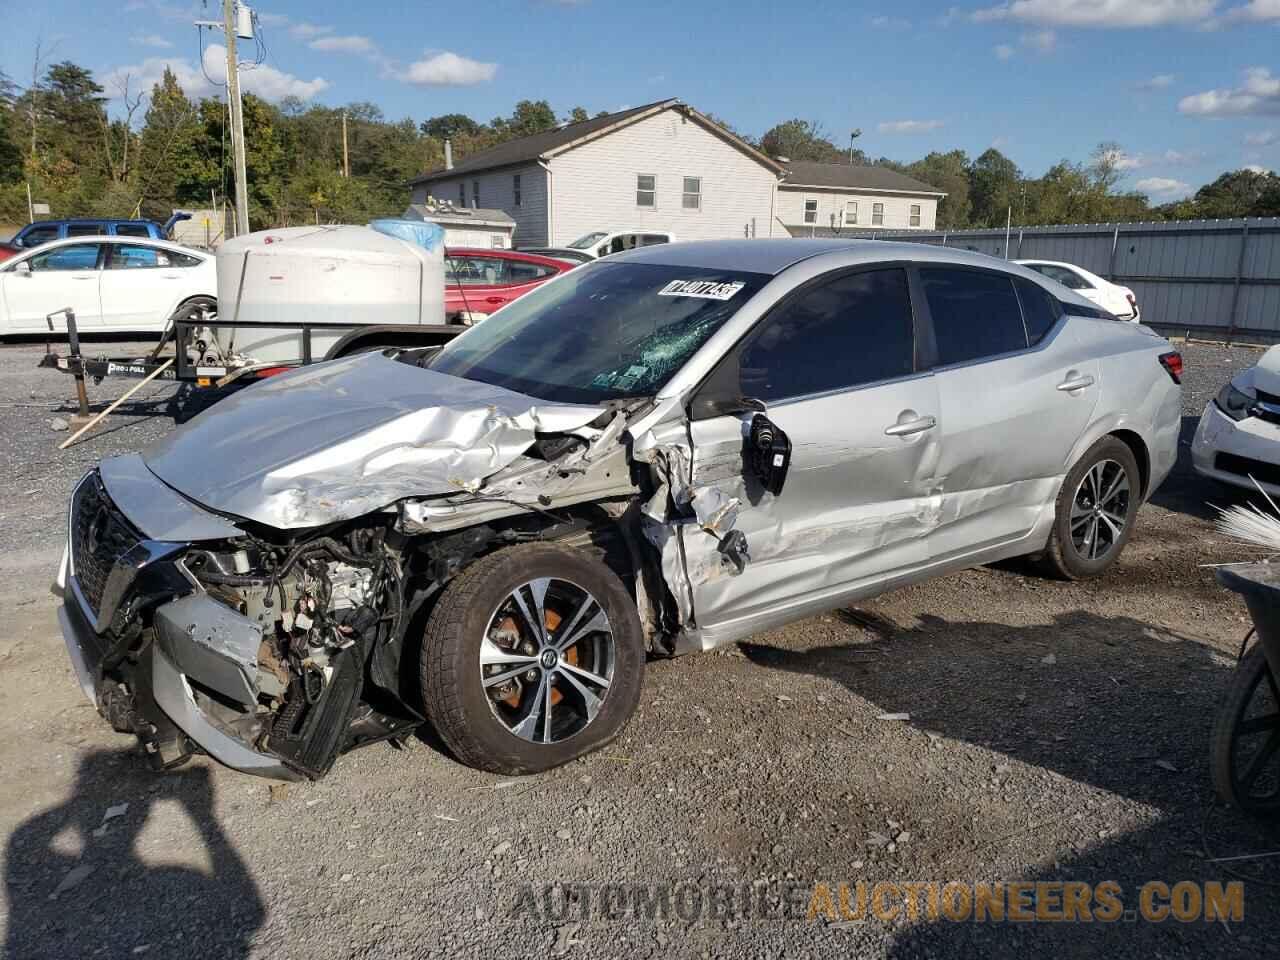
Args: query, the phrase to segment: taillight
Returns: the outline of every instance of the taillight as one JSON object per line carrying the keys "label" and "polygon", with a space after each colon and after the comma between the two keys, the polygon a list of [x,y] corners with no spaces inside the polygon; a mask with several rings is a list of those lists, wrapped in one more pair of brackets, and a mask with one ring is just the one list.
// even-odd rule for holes
{"label": "taillight", "polygon": [[263,379],[290,371],[295,368],[291,366],[272,366],[259,369],[253,373],[256,378]]}
{"label": "taillight", "polygon": [[1176,351],[1172,351],[1159,355],[1158,360],[1175,383],[1180,385],[1184,367],[1183,360],[1180,353]]}

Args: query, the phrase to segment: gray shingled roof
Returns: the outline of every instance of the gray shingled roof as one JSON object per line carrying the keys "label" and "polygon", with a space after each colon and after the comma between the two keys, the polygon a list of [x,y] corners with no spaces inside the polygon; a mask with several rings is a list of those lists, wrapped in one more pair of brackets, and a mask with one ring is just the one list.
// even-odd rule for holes
{"label": "gray shingled roof", "polygon": [[886,167],[803,161],[792,161],[784,163],[789,174],[781,185],[837,187],[946,195],[944,191]]}
{"label": "gray shingled roof", "polygon": [[679,103],[675,98],[640,106],[575,123],[566,124],[554,129],[505,142],[466,157],[449,169],[442,167],[423,173],[409,182],[415,184],[472,172],[530,162],[549,152],[656,107]]}
{"label": "gray shingled roof", "polygon": [[469,223],[494,223],[513,226],[515,222],[504,210],[487,208],[463,208],[438,206],[433,208],[423,204],[410,204],[403,215],[405,219],[418,219],[462,224]]}

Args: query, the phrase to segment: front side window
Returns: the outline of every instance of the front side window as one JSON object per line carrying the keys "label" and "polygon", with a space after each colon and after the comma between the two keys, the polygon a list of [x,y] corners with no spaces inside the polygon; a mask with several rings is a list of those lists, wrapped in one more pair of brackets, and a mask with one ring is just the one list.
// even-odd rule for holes
{"label": "front side window", "polygon": [[431,370],[502,387],[553,402],[596,403],[626,396],[653,396],[715,332],[772,278],[766,274],[666,265],[602,261],[571,270],[552,283],[540,285],[446,345],[429,363]]}
{"label": "front side window", "polygon": [[818,212],[818,203],[817,199],[806,199],[804,202],[803,223],[808,224],[816,224]]}
{"label": "front side window", "polygon": [[851,226],[858,224],[858,206],[856,201],[847,201],[845,205],[844,218],[844,225]]}
{"label": "front side window", "polygon": [[132,269],[166,267],[170,265],[168,254],[155,248],[125,244],[116,244],[111,246],[108,269]]}
{"label": "front side window", "polygon": [[1024,349],[1028,346],[1027,333],[1011,277],[1003,274],[954,268],[936,268],[922,267],[920,271],[932,319],[940,365],[970,362]]}
{"label": "front side window", "polygon": [[639,174],[637,180],[636,203],[638,207],[656,208],[656,176]]}
{"label": "front side window", "polygon": [[96,269],[99,250],[99,244],[78,244],[59,247],[33,256],[27,262],[32,271],[79,271]]}
{"label": "front side window", "polygon": [[884,221],[884,204],[879,202],[873,203],[872,214],[872,221],[873,225],[883,225]]}
{"label": "front side window", "polygon": [[29,230],[23,234],[21,246],[32,248],[59,238],[58,237],[58,228],[54,226],[45,226]]}
{"label": "front side window", "polygon": [[122,236],[143,237],[147,237],[151,236],[151,232],[145,225],[139,224],[117,224],[114,231],[116,235]]}
{"label": "front side window", "polygon": [[847,274],[815,285],[792,298],[767,317],[739,354],[741,395],[769,402],[846,389],[907,375],[914,371],[914,330],[906,271],[895,268]]}
{"label": "front side window", "polygon": [[910,207],[910,220],[909,222],[911,227],[919,227],[921,224],[921,206],[917,204],[912,204]]}
{"label": "front side window", "polygon": [[513,177],[513,205],[517,207],[521,206],[522,200],[521,179],[521,175],[515,174]]}
{"label": "front side window", "polygon": [[682,205],[684,209],[700,210],[701,206],[701,178],[683,177],[683,190]]}

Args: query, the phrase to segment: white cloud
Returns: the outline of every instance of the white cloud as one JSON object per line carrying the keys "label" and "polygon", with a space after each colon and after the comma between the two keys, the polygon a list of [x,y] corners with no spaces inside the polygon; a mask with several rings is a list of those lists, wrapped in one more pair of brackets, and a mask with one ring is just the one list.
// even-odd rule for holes
{"label": "white cloud", "polygon": [[929,132],[937,129],[944,125],[942,120],[900,120],[898,121],[882,122],[877,125],[878,132],[889,134],[911,134]]}
{"label": "white cloud", "polygon": [[991,143],[990,147],[997,150],[1002,150],[1008,147],[1011,141],[1010,137],[1001,135],[994,138]]}
{"label": "white cloud", "polygon": [[908,29],[912,26],[912,22],[908,19],[883,15],[872,16],[869,22],[874,27],[892,29]]}
{"label": "white cloud", "polygon": [[1178,104],[1179,111],[1188,115],[1211,116],[1267,115],[1280,114],[1280,77],[1273,76],[1267,67],[1252,67],[1244,70],[1244,81],[1240,87],[1215,89],[1184,97]]}
{"label": "white cloud", "polygon": [[1168,149],[1161,153],[1155,154],[1140,153],[1130,154],[1122,150],[1112,151],[1110,155],[1117,170],[1125,172],[1135,171],[1155,166],[1168,167],[1189,166],[1204,160],[1204,154],[1199,151],[1181,151]]}
{"label": "white cloud", "polygon": [[[148,90],[162,79],[165,68],[170,69],[188,96],[198,97],[222,94],[225,82],[226,48],[219,44],[210,44],[204,52],[204,70],[182,58],[148,58],[139,64],[120,66],[104,74],[103,82],[108,90],[116,90],[127,74],[132,88]],[[330,83],[321,77],[305,80],[265,65],[249,69],[241,69],[240,76],[242,89],[274,102],[288,96],[295,96],[305,100],[313,98],[328,88]]]}
{"label": "white cloud", "polygon": [[1172,86],[1176,79],[1176,76],[1172,74],[1157,74],[1141,82],[1137,85],[1139,90],[1149,91],[1164,90]]}
{"label": "white cloud", "polygon": [[1224,19],[1228,21],[1241,22],[1264,22],[1272,20],[1280,20],[1280,0],[1252,0],[1242,6],[1232,8],[1225,13]]}
{"label": "white cloud", "polygon": [[999,44],[994,48],[994,52],[997,59],[1003,61],[1007,61],[1011,59],[1015,56],[1015,48],[1008,44]]}
{"label": "white cloud", "polygon": [[1257,164],[1250,164],[1242,168],[1256,174],[1265,174],[1270,172],[1264,167]]}
{"label": "white cloud", "polygon": [[289,32],[295,37],[299,39],[308,40],[327,34],[333,33],[334,29],[332,26],[318,25],[306,22],[298,22],[290,25]]}
{"label": "white cloud", "polygon": [[147,35],[135,35],[130,39],[133,44],[159,49],[167,49],[173,46],[171,42],[161,36],[153,34]]}
{"label": "white cloud", "polygon": [[447,51],[433,53],[411,64],[399,74],[399,78],[406,83],[427,86],[463,86],[480,84],[492,80],[498,69],[498,64],[481,62]]}
{"label": "white cloud", "polygon": [[308,45],[311,49],[324,52],[333,52],[363,54],[375,53],[377,49],[376,45],[367,37],[356,35],[346,36],[322,36],[310,41]]}
{"label": "white cloud", "polygon": [[1190,192],[1190,185],[1185,182],[1170,178],[1158,177],[1150,177],[1138,181],[1135,185],[1139,192],[1170,198],[1181,195],[1185,195]]}
{"label": "white cloud", "polygon": [[1071,27],[1127,28],[1199,23],[1214,15],[1219,0],[1013,0],[1003,4],[975,11],[970,18],[978,22],[1006,20]]}
{"label": "white cloud", "polygon": [[1244,144],[1251,146],[1266,146],[1276,142],[1280,138],[1275,131],[1267,130],[1246,134],[1244,138]]}

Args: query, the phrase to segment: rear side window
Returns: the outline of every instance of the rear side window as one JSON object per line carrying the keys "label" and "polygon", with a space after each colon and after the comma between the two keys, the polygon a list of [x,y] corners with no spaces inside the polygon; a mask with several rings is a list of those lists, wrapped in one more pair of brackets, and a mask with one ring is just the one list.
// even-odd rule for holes
{"label": "rear side window", "polygon": [[739,354],[741,395],[771,401],[852,388],[913,373],[914,333],[907,276],[903,269],[887,269],[846,274],[805,290],[769,316]]}
{"label": "rear side window", "polygon": [[176,267],[189,268],[198,266],[203,262],[200,258],[191,255],[168,251],[167,255],[170,261],[170,265]]}
{"label": "rear side window", "polygon": [[137,224],[118,224],[115,228],[115,234],[120,236],[147,237],[151,236],[150,230],[145,225]]}
{"label": "rear side window", "polygon": [[66,237],[87,236],[95,236],[107,233],[105,224],[68,224]]}
{"label": "rear side window", "polygon": [[557,271],[546,265],[530,263],[515,260],[507,261],[506,282],[514,284],[526,283],[549,276]]}
{"label": "rear side window", "polygon": [[109,265],[109,269],[128,269],[169,267],[169,259],[167,253],[154,248],[124,244],[117,244],[112,247]]}
{"label": "rear side window", "polygon": [[1062,307],[1058,300],[1034,282],[1019,277],[1014,280],[1021,304],[1029,341],[1033,345],[1041,341],[1062,315]]}
{"label": "rear side window", "polygon": [[940,366],[979,360],[1026,348],[1028,340],[1012,279],[1007,275],[974,270],[942,268],[921,268],[920,272],[933,323]]}

